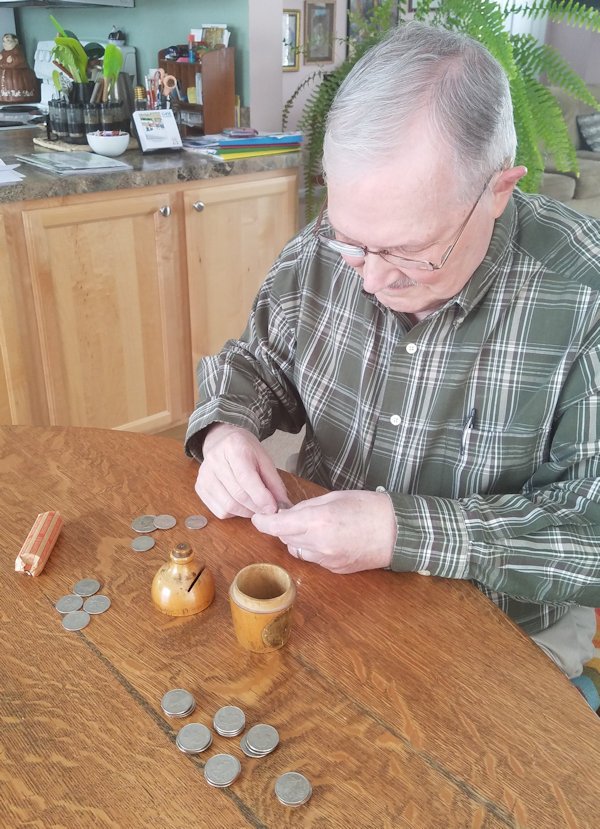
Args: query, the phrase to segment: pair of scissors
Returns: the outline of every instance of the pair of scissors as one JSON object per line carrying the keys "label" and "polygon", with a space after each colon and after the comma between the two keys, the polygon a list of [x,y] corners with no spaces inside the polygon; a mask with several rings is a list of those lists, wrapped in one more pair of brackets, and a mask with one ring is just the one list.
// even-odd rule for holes
{"label": "pair of scissors", "polygon": [[177,88],[177,80],[173,75],[165,73],[164,69],[160,68],[155,71],[153,78],[153,84],[155,91],[165,95],[167,97],[171,96]]}

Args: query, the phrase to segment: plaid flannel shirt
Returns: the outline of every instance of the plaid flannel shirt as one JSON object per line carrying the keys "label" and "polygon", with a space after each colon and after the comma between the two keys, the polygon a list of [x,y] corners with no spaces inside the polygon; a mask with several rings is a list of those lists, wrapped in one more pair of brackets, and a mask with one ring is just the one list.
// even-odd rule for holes
{"label": "plaid flannel shirt", "polygon": [[336,254],[317,242],[309,226],[285,247],[258,294],[244,335],[199,364],[200,403],[190,418],[186,449],[200,458],[198,432],[216,420],[240,425],[263,439],[278,428],[295,433],[306,423],[300,474],[330,489],[387,489],[395,509],[398,530],[391,568],[396,571],[425,571],[444,578],[470,579],[530,634],[557,622],[571,603],[600,607],[600,222],[582,216],[555,201],[516,192],[496,224],[486,257],[461,292],[415,326],[362,290],[362,279]]}

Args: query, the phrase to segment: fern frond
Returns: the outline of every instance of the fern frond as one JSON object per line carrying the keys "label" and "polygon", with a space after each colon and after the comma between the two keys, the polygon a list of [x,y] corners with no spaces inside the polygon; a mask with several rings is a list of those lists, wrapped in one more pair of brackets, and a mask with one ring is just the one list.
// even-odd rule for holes
{"label": "fern frond", "polygon": [[563,21],[574,27],[585,28],[594,31],[600,31],[600,10],[575,0],[535,0],[529,5],[517,2],[505,7],[504,14],[507,18],[514,13],[526,18],[537,19],[548,15],[550,20],[557,22]]}
{"label": "fern frond", "polygon": [[578,173],[578,161],[561,108],[550,89],[533,78],[525,78],[525,86],[529,108],[536,126],[538,144],[546,161],[545,166],[551,161],[553,165],[558,171]]}
{"label": "fern frond", "polygon": [[521,74],[517,74],[510,82],[517,142],[516,164],[524,164],[527,168],[527,174],[521,180],[519,186],[524,192],[536,192],[539,188],[544,167],[544,160],[538,144],[537,125],[533,117],[529,103],[525,80]]}

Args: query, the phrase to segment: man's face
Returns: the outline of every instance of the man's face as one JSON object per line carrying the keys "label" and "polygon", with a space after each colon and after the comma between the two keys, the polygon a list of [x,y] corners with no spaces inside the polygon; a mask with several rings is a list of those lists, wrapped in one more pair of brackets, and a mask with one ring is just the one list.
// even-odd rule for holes
{"label": "man's face", "polygon": [[[339,240],[367,247],[371,252],[386,249],[407,259],[424,260],[439,264],[445,252],[455,239],[475,202],[476,195],[467,203],[461,196],[460,184],[448,154],[423,133],[413,135],[407,152],[399,151],[396,159],[360,176],[346,176],[337,168],[328,175],[328,212],[330,222]],[[364,290],[375,295],[381,303],[395,311],[412,314],[421,319],[442,305],[462,289],[483,259],[488,248],[495,219],[503,210],[510,193],[499,203],[492,192],[496,176],[475,208],[447,262],[440,270],[425,271],[410,267],[401,268],[372,253],[361,259],[346,259],[362,278]]]}

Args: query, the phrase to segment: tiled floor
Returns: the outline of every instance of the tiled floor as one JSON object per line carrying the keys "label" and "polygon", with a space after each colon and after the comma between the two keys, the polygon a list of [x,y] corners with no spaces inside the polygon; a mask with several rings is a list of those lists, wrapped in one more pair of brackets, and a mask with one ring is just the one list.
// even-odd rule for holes
{"label": "tiled floor", "polygon": [[[295,463],[293,457],[299,450],[302,441],[303,431],[298,435],[291,435],[277,430],[274,435],[264,441],[264,445],[275,463],[276,467],[290,471],[295,472]],[[186,425],[184,424],[160,433],[159,436],[173,438],[183,443],[186,431]]]}

